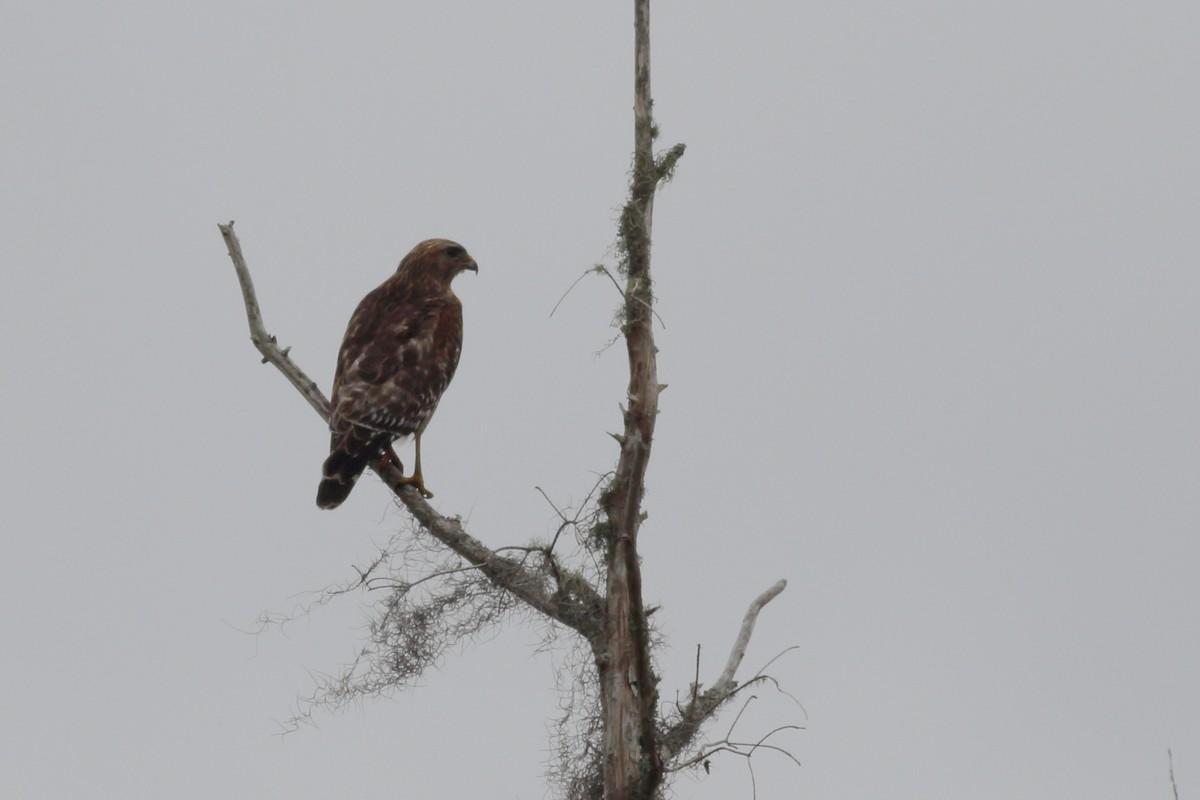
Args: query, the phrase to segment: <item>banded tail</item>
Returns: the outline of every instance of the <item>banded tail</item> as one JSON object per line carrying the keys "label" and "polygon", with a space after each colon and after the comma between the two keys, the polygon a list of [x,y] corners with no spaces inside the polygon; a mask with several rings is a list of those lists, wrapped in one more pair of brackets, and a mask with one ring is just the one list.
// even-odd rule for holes
{"label": "banded tail", "polygon": [[378,456],[391,442],[392,437],[354,426],[344,435],[333,434],[331,441],[331,453],[322,466],[323,476],[318,488],[316,503],[322,509],[335,509],[348,497],[357,481],[371,460]]}

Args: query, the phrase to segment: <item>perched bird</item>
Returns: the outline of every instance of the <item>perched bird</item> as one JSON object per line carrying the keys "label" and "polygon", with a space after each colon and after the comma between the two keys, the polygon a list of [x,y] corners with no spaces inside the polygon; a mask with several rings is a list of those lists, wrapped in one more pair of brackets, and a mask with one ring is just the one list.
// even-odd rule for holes
{"label": "perched bird", "polygon": [[403,482],[415,486],[425,498],[433,496],[425,486],[421,469],[421,437],[455,372],[462,346],[462,305],[451,289],[451,281],[463,270],[478,271],[478,265],[462,246],[446,239],[432,239],[419,243],[400,263],[395,273],[361,301],[351,318],[338,356],[331,403],[331,446],[317,494],[317,506],[330,510],[343,502],[370,461],[384,455],[399,463],[390,447],[395,440],[411,435],[415,437],[415,471]]}

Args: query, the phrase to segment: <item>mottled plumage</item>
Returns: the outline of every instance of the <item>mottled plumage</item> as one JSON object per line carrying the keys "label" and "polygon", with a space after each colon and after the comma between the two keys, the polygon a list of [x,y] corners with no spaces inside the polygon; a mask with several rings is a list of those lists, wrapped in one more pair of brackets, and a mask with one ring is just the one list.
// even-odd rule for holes
{"label": "mottled plumage", "polygon": [[462,306],[449,287],[454,277],[464,270],[477,271],[477,264],[460,244],[439,238],[419,243],[402,261],[394,275],[365,297],[352,315],[339,353],[332,394],[331,447],[317,495],[318,507],[330,509],[342,504],[370,460],[389,452],[393,441],[412,434],[415,439],[415,471],[407,480],[426,496],[431,496],[422,481],[420,451],[421,437],[457,367],[462,345]]}

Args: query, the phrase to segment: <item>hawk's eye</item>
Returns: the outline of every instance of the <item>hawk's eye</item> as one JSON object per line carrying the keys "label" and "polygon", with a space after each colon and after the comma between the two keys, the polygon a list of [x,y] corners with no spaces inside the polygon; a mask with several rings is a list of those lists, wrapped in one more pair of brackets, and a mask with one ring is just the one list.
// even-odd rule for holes
{"label": "hawk's eye", "polygon": [[463,247],[452,245],[445,248],[445,254],[452,258],[456,258],[466,253]]}

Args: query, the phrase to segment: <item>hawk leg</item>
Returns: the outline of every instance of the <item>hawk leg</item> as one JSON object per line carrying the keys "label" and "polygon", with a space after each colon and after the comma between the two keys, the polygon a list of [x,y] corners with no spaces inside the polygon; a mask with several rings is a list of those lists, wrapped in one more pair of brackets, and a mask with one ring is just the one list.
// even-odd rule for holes
{"label": "hawk leg", "polygon": [[[421,465],[421,431],[419,430],[414,434],[415,450],[415,461],[413,474],[400,480],[400,485],[410,485],[415,487],[422,496],[427,499],[433,497],[433,493],[427,489],[423,481]],[[395,457],[393,452],[392,456]]]}
{"label": "hawk leg", "polygon": [[412,476],[403,477],[404,466],[392,446],[387,447],[378,458],[378,465],[382,470],[394,466],[402,475],[399,485],[414,485],[423,496],[427,498],[434,496],[424,486],[420,470],[419,443],[415,471]]}

